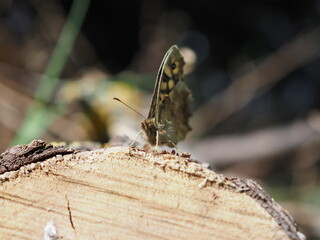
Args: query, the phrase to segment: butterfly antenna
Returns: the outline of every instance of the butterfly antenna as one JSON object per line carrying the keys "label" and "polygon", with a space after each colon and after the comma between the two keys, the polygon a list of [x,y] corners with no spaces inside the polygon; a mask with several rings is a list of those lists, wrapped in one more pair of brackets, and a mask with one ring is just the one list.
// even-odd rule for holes
{"label": "butterfly antenna", "polygon": [[113,100],[115,100],[123,104],[132,110],[145,119],[147,118],[145,117],[140,113],[133,108],[127,104],[123,102],[123,101],[118,98],[115,98],[114,96]]}

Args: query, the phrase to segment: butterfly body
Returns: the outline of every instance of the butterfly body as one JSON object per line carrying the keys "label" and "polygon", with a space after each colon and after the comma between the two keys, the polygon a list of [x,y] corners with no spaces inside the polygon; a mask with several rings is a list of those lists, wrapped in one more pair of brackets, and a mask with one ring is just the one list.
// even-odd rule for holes
{"label": "butterfly body", "polygon": [[160,66],[154,90],[151,104],[147,120],[142,122],[142,128],[147,135],[148,141],[151,145],[166,145],[173,148],[179,141],[184,139],[186,135],[191,129],[188,122],[191,115],[191,110],[192,96],[190,91],[184,81],[183,69],[184,61],[178,47],[174,44],[167,52]]}

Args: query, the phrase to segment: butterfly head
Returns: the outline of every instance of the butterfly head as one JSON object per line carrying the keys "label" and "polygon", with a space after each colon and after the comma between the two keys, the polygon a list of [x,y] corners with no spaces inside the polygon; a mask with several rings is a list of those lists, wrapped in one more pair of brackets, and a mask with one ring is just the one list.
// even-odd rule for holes
{"label": "butterfly head", "polygon": [[168,126],[171,124],[164,124],[156,123],[155,118],[151,118],[147,119],[141,123],[142,128],[146,134],[149,143],[154,146],[155,145],[164,145],[164,144],[170,147],[174,147],[176,144],[176,142],[173,142],[171,138],[171,127]]}
{"label": "butterfly head", "polygon": [[156,145],[156,134],[158,130],[157,126],[156,128],[155,118],[150,118],[148,119],[147,119],[141,123],[141,126],[144,131],[145,132],[148,139],[148,142],[152,145]]}

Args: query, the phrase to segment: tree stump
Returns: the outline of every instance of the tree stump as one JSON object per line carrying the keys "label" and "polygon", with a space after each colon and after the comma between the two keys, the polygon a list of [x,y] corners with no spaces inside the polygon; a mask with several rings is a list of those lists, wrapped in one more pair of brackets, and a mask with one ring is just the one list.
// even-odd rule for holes
{"label": "tree stump", "polygon": [[[112,147],[88,151],[76,151],[51,149],[59,152],[40,158],[35,157],[44,151],[23,152],[26,159],[36,158],[37,162],[27,161],[26,165],[9,170],[7,166],[0,176],[0,239],[168,239],[218,239],[222,240],[241,239],[304,239],[303,234],[299,233],[290,215],[259,186],[254,181],[228,177],[218,174],[194,161],[187,155],[178,156],[167,152],[157,153],[146,153],[145,151],[127,147]],[[15,152],[10,149],[0,156],[0,169],[7,158],[6,154]],[[21,158],[21,154],[15,158],[10,155],[12,159]]]}

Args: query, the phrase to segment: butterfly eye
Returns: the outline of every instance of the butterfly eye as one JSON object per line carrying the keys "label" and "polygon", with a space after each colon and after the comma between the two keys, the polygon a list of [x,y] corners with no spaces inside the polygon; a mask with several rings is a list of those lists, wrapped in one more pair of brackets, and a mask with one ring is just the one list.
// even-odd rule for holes
{"label": "butterfly eye", "polygon": [[171,64],[171,68],[173,71],[176,67],[176,64],[174,63]]}

